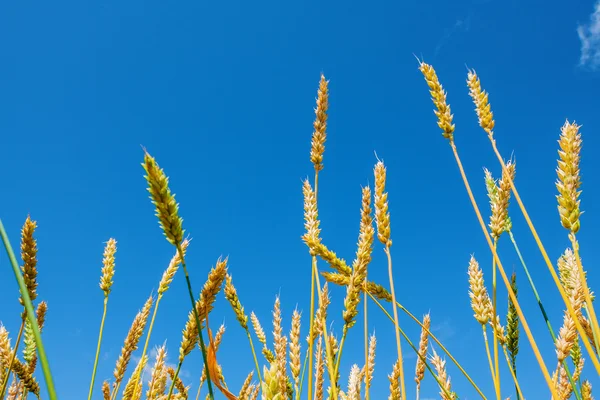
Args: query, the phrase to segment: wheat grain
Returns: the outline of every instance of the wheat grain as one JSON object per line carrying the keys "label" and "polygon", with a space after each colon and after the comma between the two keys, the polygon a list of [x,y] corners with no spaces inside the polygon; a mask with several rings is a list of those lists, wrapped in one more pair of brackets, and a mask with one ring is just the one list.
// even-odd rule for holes
{"label": "wheat grain", "polygon": [[[145,367],[147,361],[147,357],[145,354],[139,361],[132,375],[128,381],[123,392],[123,400],[138,400],[141,396],[142,380],[137,381],[137,377]],[[138,393],[136,398],[134,398],[136,392]]]}
{"label": "wheat grain", "polygon": [[425,368],[425,362],[427,355],[428,343],[429,337],[427,333],[429,331],[431,323],[431,319],[429,314],[426,314],[423,318],[423,327],[421,331],[418,353],[416,364],[415,373],[415,380],[417,387],[417,391],[420,390],[421,383],[424,378]]}
{"label": "wheat grain", "polygon": [[244,313],[244,309],[240,301],[235,288],[232,283],[231,275],[227,275],[225,288],[224,290],[226,299],[228,300],[232,307],[236,316],[236,318],[242,327],[246,330],[248,329],[248,324],[247,326],[248,318]]}
{"label": "wheat grain", "polygon": [[184,231],[182,227],[183,219],[179,216],[178,205],[175,198],[168,186],[169,180],[162,168],[160,168],[156,161],[148,152],[144,150],[144,162],[142,165],[146,172],[145,178],[147,181],[151,199],[156,208],[156,215],[159,219],[159,223],[168,241],[175,246],[180,245],[183,239]]}
{"label": "wheat grain", "polygon": [[378,239],[387,247],[390,247],[392,243],[390,237],[391,233],[390,216],[388,209],[388,194],[385,190],[386,173],[386,169],[383,162],[379,161],[374,168],[375,182],[375,213]]}
{"label": "wheat grain", "polygon": [[492,319],[490,304],[491,304],[488,293],[483,280],[483,273],[479,266],[479,264],[473,256],[471,256],[468,270],[470,291],[469,295],[471,299],[471,306],[474,312],[474,315],[476,319],[480,324],[485,325]]}
{"label": "wheat grain", "polygon": [[323,390],[325,370],[325,365],[323,351],[322,336],[319,336],[316,346],[315,351],[315,400],[323,400]]}
{"label": "wheat grain", "polygon": [[450,107],[446,101],[446,95],[441,84],[440,83],[436,73],[432,66],[423,62],[419,62],[419,69],[422,73],[430,90],[430,94],[432,98],[433,102],[436,107],[435,114],[438,119],[438,126],[441,128],[443,136],[453,142],[453,134],[456,126],[452,123],[453,117]]}
{"label": "wheat grain", "polygon": [[292,327],[289,335],[290,341],[289,346],[289,350],[290,362],[289,360],[291,374],[294,384],[294,390],[297,392],[299,388],[300,376],[300,350],[301,352],[300,339],[301,315],[297,310],[294,310],[292,317]]}
{"label": "wheat grain", "polygon": [[323,323],[327,318],[327,311],[331,301],[329,294],[328,284],[326,282],[321,291],[320,295],[319,306],[315,314],[313,325],[313,334],[311,339],[310,334],[307,337],[307,342],[310,343],[313,341],[323,333]]}
{"label": "wheat grain", "polygon": [[[15,358],[12,364],[12,370],[21,381],[23,382],[25,389],[39,397],[40,393],[40,388],[38,383],[29,371],[25,365],[21,363],[21,361]],[[9,366],[12,358],[13,351],[11,347],[8,332],[4,326],[0,324],[0,357],[1,363],[5,366]]]}
{"label": "wheat grain", "polygon": [[165,370],[165,360],[167,355],[166,346],[164,345],[158,348],[154,365],[152,369],[151,378],[148,384],[148,389],[146,393],[148,399],[154,399],[163,394],[166,386],[166,381],[162,385],[161,379],[164,374]]}
{"label": "wheat grain", "polygon": [[138,312],[133,322],[127,335],[114,371],[115,382],[113,387],[117,388],[123,379],[132,354],[138,347],[139,341],[144,331],[153,302],[153,296],[150,296],[144,305],[143,309]]}
{"label": "wheat grain", "polygon": [[253,388],[252,389],[251,382],[255,371],[251,371],[247,376],[239,392],[238,396],[239,400],[247,400],[251,393]]}
{"label": "wheat grain", "polygon": [[556,186],[559,193],[557,196],[558,202],[558,208],[562,225],[572,233],[577,233],[580,228],[580,202],[579,197],[581,193],[580,189],[581,183],[579,166],[580,160],[580,155],[582,144],[581,135],[579,131],[580,126],[570,123],[566,121],[562,128],[559,143],[560,148],[558,166],[556,171],[558,176]]}
{"label": "wheat grain", "polygon": [[390,394],[387,400],[401,400],[401,393],[399,379],[400,381],[400,363],[398,360],[394,363],[392,373],[388,377],[390,384]]}
{"label": "wheat grain", "polygon": [[111,397],[110,392],[110,386],[108,382],[109,381],[104,381],[102,387],[103,400],[110,400]]}
{"label": "wheat grain", "polygon": [[377,341],[374,332],[370,337],[369,341],[368,354],[368,360],[365,366],[361,370],[360,374],[364,379],[365,384],[367,388],[370,388],[372,383],[374,371],[375,361],[376,347]]}
{"label": "wheat grain", "polygon": [[349,285],[347,287],[347,292],[344,301],[344,307],[343,318],[346,326],[351,327],[356,323],[355,319],[358,313],[358,305],[360,301],[360,295],[366,276],[367,266],[371,260],[374,231],[372,223],[371,210],[370,204],[371,200],[371,192],[368,186],[362,189],[362,202],[360,231],[358,243],[358,248]]}
{"label": "wheat grain", "polygon": [[440,395],[443,400],[454,400],[458,398],[452,391],[450,380],[450,378],[447,373],[445,365],[446,362],[433,350],[433,356],[431,357],[431,361],[438,375],[439,382],[441,391],[440,390]]}
{"label": "wheat grain", "polygon": [[[164,272],[161,278],[159,285],[158,294],[161,295],[168,290],[169,287],[172,282],[175,275],[181,263],[181,256],[177,250],[175,254],[172,258],[167,268]],[[184,258],[186,253],[190,240],[186,239],[181,243],[181,248]]]}
{"label": "wheat grain", "polygon": [[468,74],[467,83],[470,90],[470,95],[475,103],[477,116],[478,116],[480,126],[487,132],[490,138],[493,136],[493,130],[495,123],[489,102],[487,93],[482,90],[480,81],[474,70],[469,70]]}
{"label": "wheat grain", "polygon": [[583,380],[581,388],[581,392],[582,400],[594,400],[593,396],[592,395],[592,385],[587,380]]}
{"label": "wheat grain", "polygon": [[[21,230],[21,253],[24,265],[21,268],[23,274],[23,278],[31,301],[33,302],[37,297],[37,242],[34,237],[34,233],[37,226],[36,221],[31,220],[29,214]],[[19,299],[21,305],[25,305],[22,296]],[[23,319],[27,318],[25,312],[23,314]]]}
{"label": "wheat grain", "polygon": [[310,158],[317,172],[323,169],[323,155],[325,147],[324,146],[326,139],[327,113],[329,105],[328,102],[328,82],[322,73],[320,80],[317,101],[317,106],[315,110],[316,118],[314,122],[314,130],[312,138]]}
{"label": "wheat grain", "polygon": [[113,284],[113,279],[115,271],[115,254],[117,249],[116,246],[117,242],[114,238],[110,238],[106,244],[103,256],[103,261],[102,274],[100,282],[100,287],[106,297],[109,295],[111,288]]}
{"label": "wheat grain", "polygon": [[[227,274],[227,259],[223,260],[219,259],[214,267],[209,273],[208,278],[204,285],[199,299],[196,301],[195,306],[200,324],[205,320],[207,315],[212,311],[217,294],[220,292],[223,282]],[[179,361],[183,363],[183,360],[194,348],[198,340],[198,328],[193,310],[188,313],[188,319],[182,334],[182,339],[179,351]]]}
{"label": "wheat grain", "polygon": [[287,339],[283,334],[280,301],[279,297],[276,297],[273,312],[273,331],[275,354],[275,358],[277,367],[276,378],[279,384],[279,393],[283,396],[287,391],[286,359],[287,351],[286,352],[287,345]]}

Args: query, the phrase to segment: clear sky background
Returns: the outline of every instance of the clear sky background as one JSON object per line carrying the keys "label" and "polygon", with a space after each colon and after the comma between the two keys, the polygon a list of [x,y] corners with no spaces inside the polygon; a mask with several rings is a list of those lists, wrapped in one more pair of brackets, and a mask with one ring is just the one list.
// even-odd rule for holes
{"label": "clear sky background", "polygon": [[[479,129],[466,84],[467,66],[476,70],[490,95],[499,147],[507,158],[513,151],[517,162],[517,185],[553,262],[568,245],[567,231],[560,226],[555,197],[557,138],[566,119],[580,123],[584,142],[581,248],[591,287],[600,290],[600,276],[595,269],[600,207],[600,179],[598,99],[600,79],[600,6],[590,1],[488,1],[480,0],[380,2],[108,1],[4,2],[0,7],[0,168],[2,172],[0,215],[15,248],[27,213],[38,222],[39,298],[48,301],[49,311],[43,336],[61,399],[81,399],[87,395],[104,295],[98,287],[104,243],[113,236],[118,242],[116,271],[94,397],[99,399],[102,380],[109,379],[132,319],[157,284],[173,253],[157,225],[141,167],[143,144],[170,176],[187,232],[193,238],[188,259],[193,285],[197,292],[219,256],[229,256],[230,269],[246,312],[255,311],[268,331],[274,299],[280,293],[287,332],[294,307],[303,312],[303,339],[308,331],[310,258],[300,237],[303,233],[302,178],[314,175],[309,156],[316,92],[321,71],[330,79],[330,119],[319,197],[324,242],[349,261],[353,258],[358,230],[361,185],[373,184],[375,153],[387,163],[396,287],[400,301],[419,317],[430,311],[434,330],[487,394],[493,395],[480,329],[469,306],[467,272],[470,254],[476,254],[491,284],[491,256],[468,199],[450,149],[437,126],[428,91],[414,54],[435,66],[455,115],[456,142],[481,208],[489,216],[482,167],[501,172],[484,133]],[[218,356],[229,385],[236,392],[254,365],[244,335],[223,295],[210,319],[214,330],[221,321],[228,327]],[[167,342],[170,362],[175,362],[190,303],[181,272],[161,304],[150,346]],[[560,328],[564,306],[517,206],[511,205],[514,230],[556,329]],[[522,305],[551,371],[556,361],[551,341],[509,240],[503,237],[498,248],[508,272],[517,271]],[[371,305],[369,330],[377,332],[378,346],[372,399],[388,398],[389,375],[395,356],[394,334],[389,321]],[[5,254],[0,255],[0,319],[15,339],[19,322],[18,290]],[[524,334],[518,359],[522,386],[529,399],[548,398],[548,391]],[[340,372],[345,383],[352,363],[364,364],[361,321],[349,335]],[[182,375],[194,398],[202,364],[197,351],[184,363]],[[381,245],[377,244],[368,276],[388,287],[387,266]],[[476,393],[453,365],[448,364],[453,386],[462,399],[477,399]],[[345,290],[335,286],[329,322],[341,334],[341,309]],[[426,375],[421,399],[439,398],[432,377]],[[401,322],[413,341],[418,341],[419,328],[402,314]],[[412,380],[415,358],[405,343],[407,382]],[[502,369],[505,396],[515,396],[507,368]],[[600,383],[590,361],[584,373],[599,388]],[[506,290],[500,292],[501,316],[505,316]]]}

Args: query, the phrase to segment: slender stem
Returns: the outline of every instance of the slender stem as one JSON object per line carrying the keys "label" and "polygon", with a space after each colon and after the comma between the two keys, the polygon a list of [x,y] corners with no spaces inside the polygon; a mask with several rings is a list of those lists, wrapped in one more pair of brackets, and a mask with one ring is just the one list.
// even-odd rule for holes
{"label": "slender stem", "polygon": [[103,334],[105,320],[107,313],[108,295],[105,295],[104,298],[103,313],[100,328],[98,339],[97,348],[90,385],[88,397],[88,400],[92,400],[92,396],[95,379],[100,352]]}
{"label": "slender stem", "polygon": [[116,384],[116,385],[113,389],[112,395],[111,396],[111,400],[116,400],[121,383],[121,381]]}
{"label": "slender stem", "polygon": [[[402,329],[396,324],[393,318],[389,313],[382,305],[373,295],[369,293],[369,297],[376,303],[388,318],[395,326],[396,330],[403,336],[409,345],[424,364],[427,369],[433,377],[439,386],[445,393],[449,398],[453,398],[451,394],[445,389],[445,385],[440,381],[436,374],[432,369],[426,357],[421,356],[418,350]],[[486,399],[479,389],[475,386],[476,389],[480,394],[484,400]],[[459,400],[455,396],[454,399]]]}
{"label": "slender stem", "polygon": [[[330,376],[330,381],[332,392],[331,400],[338,400],[338,387],[337,376],[335,372],[333,352],[330,344],[329,337],[327,329],[325,317],[323,316],[322,322],[324,339],[326,351],[328,372]],[[317,269],[317,264],[316,257],[313,257],[313,263],[314,275],[316,279],[317,294],[319,301],[319,307],[323,307],[321,300],[321,291],[320,278]]]}
{"label": "slender stem", "polygon": [[[199,397],[200,395],[203,382],[201,378],[199,385],[197,393],[196,400],[199,400]],[[259,385],[261,383],[260,381]]]}
{"label": "slender stem", "polygon": [[[457,367],[475,389],[481,397],[485,399],[485,397],[483,393],[478,387],[473,380],[464,369],[460,364],[441,342],[437,338],[428,328],[423,325],[421,321],[417,318],[408,310],[404,306],[397,302],[396,303],[398,308],[404,312],[420,326],[427,334],[431,338],[432,338]],[[374,296],[370,295],[372,298]]]}
{"label": "slender stem", "polygon": [[[187,285],[192,307],[193,312],[197,326],[198,330],[199,341],[203,358],[204,365],[207,378],[207,385],[210,399],[214,400],[213,388],[212,387],[207,359],[206,349],[203,338],[202,332],[202,328],[199,317],[197,309],[195,304],[194,297],[188,272],[186,264],[185,259],[184,253],[181,247],[181,244],[177,244],[177,249],[185,275]],[[170,400],[170,396],[166,399]]]}
{"label": "slender stem", "polygon": [[508,366],[512,376],[515,386],[517,393],[517,400],[521,399],[525,399],[519,385],[518,380],[516,376],[516,372],[513,367],[513,366],[510,361],[506,347],[507,346],[502,346]]}
{"label": "slender stem", "polygon": [[[396,301],[393,276],[392,269],[392,261],[389,243],[385,249],[388,261],[388,270],[392,300],[394,319],[395,323],[399,328],[399,322]],[[407,399],[406,395],[406,391],[404,373],[402,352],[401,347],[400,334],[398,330],[395,330],[396,338],[396,343],[397,347],[400,376],[401,390],[401,399]]]}
{"label": "slender stem", "polygon": [[[498,342],[497,333],[495,327],[495,323],[493,326],[494,333],[493,337],[494,359],[494,366],[495,370],[494,377],[495,388],[497,400],[501,400],[500,385],[499,357],[498,348]],[[493,306],[493,318],[495,319],[497,315],[497,268],[494,256],[492,257],[493,279],[492,308]],[[494,250],[498,249],[497,248],[497,238],[494,238]]]}
{"label": "slender stem", "polygon": [[548,316],[546,312],[534,283],[529,271],[518,247],[512,231],[509,231],[508,233],[517,254],[523,267],[531,287],[534,294],[538,303],[538,305],[554,342],[556,341],[556,336],[554,332]]}
{"label": "slender stem", "polygon": [[308,350],[307,350],[303,364],[301,378],[299,391],[299,395],[300,395],[303,387],[303,384],[305,376],[306,368],[308,361],[309,355]]}
{"label": "slender stem", "polygon": [[[309,347],[307,351],[308,363],[308,376],[312,378],[313,365],[313,356],[314,342],[313,338],[314,326],[314,319],[315,307],[314,303],[315,289],[315,268],[311,268],[311,295],[310,314],[309,343]],[[312,399],[312,379],[309,378],[308,383],[308,399]],[[312,265],[316,264],[316,256],[312,256]]]}
{"label": "slender stem", "polygon": [[[583,337],[586,337],[586,333],[578,319],[571,302],[566,293],[557,275],[552,263],[526,210],[514,183],[508,173],[507,175],[515,198],[523,214],[547,266],[549,271],[566,306],[569,313],[575,324],[579,334]],[[598,374],[600,374],[600,363],[597,356],[588,341],[583,340],[584,344],[595,367]],[[497,148],[496,143],[493,137],[489,136],[492,147],[502,167],[504,174],[506,170],[506,166],[500,153]],[[549,375],[546,381],[550,382]],[[455,149],[456,158],[458,159]],[[509,289],[509,293],[513,292]],[[543,374],[546,378],[546,373]],[[453,142],[452,145],[455,150]]]}
{"label": "slender stem", "polygon": [[496,389],[497,385],[497,380],[495,371],[490,351],[488,338],[487,336],[486,325],[482,323],[482,331],[484,342],[490,370],[491,376],[493,380],[494,386]]}
{"label": "slender stem", "polygon": [[368,300],[366,286],[367,279],[367,275],[365,273],[364,294],[364,339],[365,361],[365,386],[366,400],[370,400],[370,389],[369,354],[368,331],[368,325],[367,306]]}
{"label": "slender stem", "polygon": [[[313,339],[315,304],[314,300],[315,296],[315,275],[317,272],[316,268],[312,267],[311,270],[311,291],[310,314],[309,344],[308,355],[309,359],[308,372],[308,376],[312,377],[313,365],[314,341]],[[315,178],[314,187],[315,199],[315,203],[317,202],[318,184],[318,169],[315,169]],[[308,386],[308,400],[312,399],[312,393],[313,389],[312,384],[312,378],[309,377]],[[316,265],[316,257],[314,254],[312,257],[312,262],[313,266]]]}
{"label": "slender stem", "polygon": [[[507,231],[522,265],[531,287],[545,322],[554,344],[556,341],[556,336],[537,290],[534,283],[529,271],[524,260],[514,237],[512,231]],[[578,400],[582,400],[580,392],[577,387],[573,379],[573,377],[567,362],[563,360],[563,366],[567,374],[571,385],[576,396]]]}
{"label": "slender stem", "polygon": [[48,394],[50,400],[56,400],[57,397],[48,361],[41,337],[39,328],[33,306],[20,270],[12,247],[10,243],[2,221],[0,220],[0,234],[8,256],[16,279],[18,283],[21,294],[23,298],[28,318],[32,328],[34,337],[39,355],[40,364],[41,364],[45,380]]}
{"label": "slender stem", "polygon": [[11,370],[16,356],[23,332],[25,324],[25,319],[23,319],[21,323],[14,350],[9,365],[8,363],[8,368],[6,372],[5,378],[3,382],[2,387],[0,391],[0,399],[3,399],[4,397]]}
{"label": "slender stem", "polygon": [[254,360],[257,371],[259,382],[262,382],[262,377],[260,373],[260,370],[256,354],[255,349],[251,335],[248,329],[246,327],[246,331],[249,341]]}
{"label": "slender stem", "polygon": [[511,299],[514,305],[525,332],[531,345],[541,370],[543,374],[549,389],[554,398],[559,398],[556,394],[556,390],[552,383],[552,379],[542,357],[534,338],[516,297],[497,253],[494,248],[493,244],[478,206],[475,200],[459,156],[453,139],[450,144],[467,192],[487,242],[490,249],[492,251],[498,265],[499,270]]}
{"label": "slender stem", "polygon": [[598,337],[600,329],[598,326],[598,322],[596,318],[595,310],[592,303],[590,292],[585,274],[582,265],[579,253],[579,245],[576,239],[575,233],[571,233],[569,236],[571,241],[580,277],[584,291],[585,298],[586,304],[586,310],[589,316],[591,323],[593,335],[593,338],[597,353],[600,354],[600,347]]}
{"label": "slender stem", "polygon": [[[170,399],[173,393],[175,385],[175,383],[177,380],[182,364],[181,360],[178,364],[177,368],[173,377],[172,380],[168,394],[167,399],[167,400]],[[210,379],[207,374],[207,382],[210,382]]]}
{"label": "slender stem", "polygon": [[335,376],[337,377],[339,373],[339,368],[343,349],[348,330],[348,326],[346,323],[343,328],[343,331],[342,336],[337,354],[337,359],[335,364],[334,375]]}

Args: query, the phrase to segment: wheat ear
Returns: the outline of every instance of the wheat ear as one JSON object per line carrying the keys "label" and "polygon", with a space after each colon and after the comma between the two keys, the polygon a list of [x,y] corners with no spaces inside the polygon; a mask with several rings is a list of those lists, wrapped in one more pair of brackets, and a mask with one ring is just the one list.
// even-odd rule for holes
{"label": "wheat ear", "polygon": [[[509,181],[515,198],[521,210],[531,232],[542,255],[549,271],[560,293],[562,298],[566,305],[569,314],[574,317],[573,309],[562,287],[549,257],[525,207],[517,189],[513,181]],[[497,147],[496,141],[493,136],[488,135],[489,140],[493,150],[502,168],[503,172],[507,169],[502,156]],[[597,372],[600,373],[600,363],[597,356],[592,349],[588,342],[584,343]],[[575,319],[576,327],[580,335],[585,336],[585,333],[580,323]],[[543,371],[546,382],[551,382],[550,376]],[[455,158],[458,159],[454,145]],[[536,358],[540,361],[536,350]],[[508,286],[508,280],[503,278]],[[472,199],[472,203],[475,204],[474,199]],[[531,339],[528,333],[528,339]],[[459,162],[460,169],[462,167]],[[466,184],[466,177],[464,179]],[[464,175],[464,171],[461,173]]]}
{"label": "wheat ear", "polygon": [[[443,118],[438,118],[438,126],[442,127],[444,136],[448,138],[452,150],[464,184],[483,233],[496,261],[503,280],[509,294],[514,303],[525,332],[532,347],[541,370],[552,395],[556,396],[550,375],[541,355],[530,329],[511,288],[510,283],[487,230],[482,216],[474,197],[467,178],[455,144],[453,139],[453,135],[446,135],[447,131],[445,129],[448,121]],[[425,63],[420,61],[420,69],[430,89],[433,101],[438,109],[437,114],[441,111],[449,110],[445,103],[445,93],[443,97],[443,103],[439,100],[443,91],[433,67]],[[511,180],[511,184],[514,192],[514,184]],[[503,162],[503,170],[506,168]],[[452,133],[454,130],[454,126],[452,126]],[[515,197],[517,198],[516,192]]]}
{"label": "wheat ear", "polygon": [[91,400],[93,392],[95,380],[101,347],[102,340],[104,329],[104,325],[107,313],[108,296],[109,296],[113,283],[113,279],[115,271],[115,256],[117,249],[116,245],[117,243],[114,238],[110,238],[105,246],[102,264],[102,274],[99,285],[104,294],[103,311],[99,332],[96,353],[88,395],[88,400]]}

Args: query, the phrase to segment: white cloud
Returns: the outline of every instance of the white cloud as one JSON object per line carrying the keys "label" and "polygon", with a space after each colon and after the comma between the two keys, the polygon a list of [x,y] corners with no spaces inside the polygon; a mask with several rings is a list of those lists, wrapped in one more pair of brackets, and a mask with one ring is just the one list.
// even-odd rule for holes
{"label": "white cloud", "polygon": [[585,24],[578,24],[577,31],[581,44],[580,66],[588,66],[594,70],[598,69],[600,66],[600,0],[597,0],[594,11],[590,16],[589,21]]}

